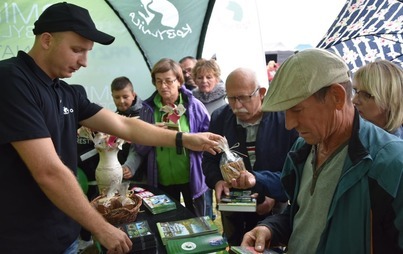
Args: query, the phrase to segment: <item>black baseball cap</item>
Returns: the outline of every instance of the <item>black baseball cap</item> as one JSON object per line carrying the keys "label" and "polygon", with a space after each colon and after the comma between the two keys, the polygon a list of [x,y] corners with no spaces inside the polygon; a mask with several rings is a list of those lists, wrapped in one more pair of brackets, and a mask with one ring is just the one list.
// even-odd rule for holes
{"label": "black baseball cap", "polygon": [[96,27],[87,9],[81,7],[76,5],[65,2],[61,2],[50,6],[42,13],[34,24],[33,34],[37,35],[46,32],[54,32],[73,31],[87,39],[105,45],[109,45],[114,41],[115,37],[100,31]]}

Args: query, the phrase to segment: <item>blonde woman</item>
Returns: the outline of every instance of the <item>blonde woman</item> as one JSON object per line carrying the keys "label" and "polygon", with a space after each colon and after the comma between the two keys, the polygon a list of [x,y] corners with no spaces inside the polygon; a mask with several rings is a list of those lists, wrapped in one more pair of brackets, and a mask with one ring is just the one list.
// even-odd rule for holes
{"label": "blonde woman", "polygon": [[[214,59],[199,59],[196,63],[192,70],[192,76],[194,81],[197,88],[192,91],[194,96],[202,102],[206,107],[210,115],[214,112],[213,111],[222,106],[227,104],[225,98],[226,94],[224,82],[220,79],[221,73],[220,67]],[[213,220],[216,217],[213,211],[213,190],[209,189],[206,195],[207,213]]]}
{"label": "blonde woman", "polygon": [[389,61],[383,60],[377,60],[358,69],[353,78],[353,85],[355,93],[353,100],[353,102],[362,117],[367,120],[382,128],[388,132],[397,136],[403,139],[403,70],[397,65]]}
{"label": "blonde woman", "polygon": [[194,96],[198,99],[204,104],[211,115],[214,110],[222,106],[227,104],[225,98],[226,93],[224,84],[220,77],[221,73],[220,67],[214,59],[207,60],[205,59],[199,59],[195,65],[192,70],[192,76],[197,88],[192,91]]}

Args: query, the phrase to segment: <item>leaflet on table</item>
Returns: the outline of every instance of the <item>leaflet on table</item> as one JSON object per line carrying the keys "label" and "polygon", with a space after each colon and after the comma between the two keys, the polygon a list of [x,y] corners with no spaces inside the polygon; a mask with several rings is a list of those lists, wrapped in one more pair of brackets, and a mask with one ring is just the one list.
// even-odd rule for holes
{"label": "leaflet on table", "polygon": [[250,246],[244,247],[246,246],[231,246],[230,248],[230,252],[228,253],[237,254],[278,254],[283,253],[282,251],[280,252],[274,251],[276,250],[266,249],[262,252],[258,252],[254,250],[254,247]]}
{"label": "leaflet on table", "polygon": [[176,209],[176,203],[172,200],[166,195],[164,194],[160,194],[162,195],[156,195],[149,197],[143,198],[143,204],[149,209],[151,213],[156,214],[157,214],[169,211]]}
{"label": "leaflet on table", "polygon": [[154,193],[151,192],[143,188],[139,187],[136,187],[136,186],[131,189],[135,194],[136,195],[143,199],[144,198],[154,196]]}
{"label": "leaflet on table", "polygon": [[218,229],[217,225],[213,222],[209,216],[205,216],[201,217],[195,217],[181,220],[164,222],[157,222],[157,227],[162,241],[165,246],[167,241],[171,239],[185,238],[188,237],[208,234],[213,233],[217,233]]}
{"label": "leaflet on table", "polygon": [[172,239],[167,241],[166,248],[168,254],[189,253],[187,254],[207,253],[211,253],[223,250],[228,246],[228,242],[224,239],[220,233],[213,233],[211,234],[202,235],[190,237],[177,239]]}
{"label": "leaflet on table", "polygon": [[222,196],[220,202],[216,205],[218,205],[218,210],[221,211],[245,212],[256,212],[256,199],[251,197],[251,191],[231,191],[229,195],[224,195]]}
{"label": "leaflet on table", "polygon": [[155,233],[151,229],[147,221],[148,220],[142,220],[116,226],[121,230],[126,233],[133,243],[131,253],[141,253],[145,251],[152,251],[154,254],[157,247],[157,241]]}

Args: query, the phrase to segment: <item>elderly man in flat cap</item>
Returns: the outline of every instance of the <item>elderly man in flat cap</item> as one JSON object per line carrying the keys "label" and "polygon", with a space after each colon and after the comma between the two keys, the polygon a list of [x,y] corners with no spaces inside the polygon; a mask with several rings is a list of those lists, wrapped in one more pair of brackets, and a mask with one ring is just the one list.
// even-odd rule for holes
{"label": "elderly man in flat cap", "polygon": [[0,94],[0,188],[2,208],[0,212],[0,253],[77,253],[77,243],[81,225],[92,233],[97,240],[108,249],[108,253],[128,253],[132,245],[131,241],[123,231],[106,222],[103,218],[90,204],[83,193],[75,177],[77,162],[76,128],[78,124],[135,142],[153,146],[175,146],[201,151],[209,151],[215,154],[216,141],[220,136],[209,133],[188,134],[162,129],[133,118],[124,117],[92,103],[77,91],[59,78],[70,78],[74,72],[87,65],[87,54],[92,48],[95,42],[107,45],[114,41],[114,37],[97,30],[87,10],[78,6],[64,2],[52,5],[44,11],[34,25],[35,42],[31,50],[27,53],[19,51],[17,56],[0,62],[0,77],[2,90]]}
{"label": "elderly man in flat cap", "polygon": [[255,228],[244,235],[242,245],[253,246],[259,252],[271,246],[286,246],[286,254],[301,253],[352,253],[356,254],[375,253],[403,253],[403,141],[361,118],[352,103],[352,86],[347,65],[339,57],[328,51],[320,49],[308,49],[295,54],[284,62],[274,77],[262,107],[264,111],[286,111],[286,128],[298,130],[300,137],[292,148],[285,162],[281,179],[290,200],[290,205],[283,214],[268,217],[259,223]]}

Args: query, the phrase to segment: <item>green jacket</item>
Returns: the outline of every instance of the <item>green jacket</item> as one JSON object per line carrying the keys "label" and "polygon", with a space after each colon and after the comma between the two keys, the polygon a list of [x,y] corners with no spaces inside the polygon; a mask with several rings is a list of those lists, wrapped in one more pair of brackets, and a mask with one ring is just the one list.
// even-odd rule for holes
{"label": "green jacket", "polygon": [[[341,176],[338,183],[328,212],[327,223],[321,237],[316,253],[352,253],[357,254],[371,253],[371,247],[374,253],[403,253],[403,140],[386,132],[372,124],[360,118],[356,111],[353,127],[353,132],[349,142],[348,155],[345,160]],[[291,233],[293,218],[298,210],[298,206],[296,202],[303,168],[307,157],[311,149],[311,145],[307,144],[303,139],[299,138],[289,153],[283,169],[282,181],[290,201],[289,207],[283,214],[276,216],[270,216],[260,223],[269,227],[273,233],[271,245],[281,244],[286,245]]]}

